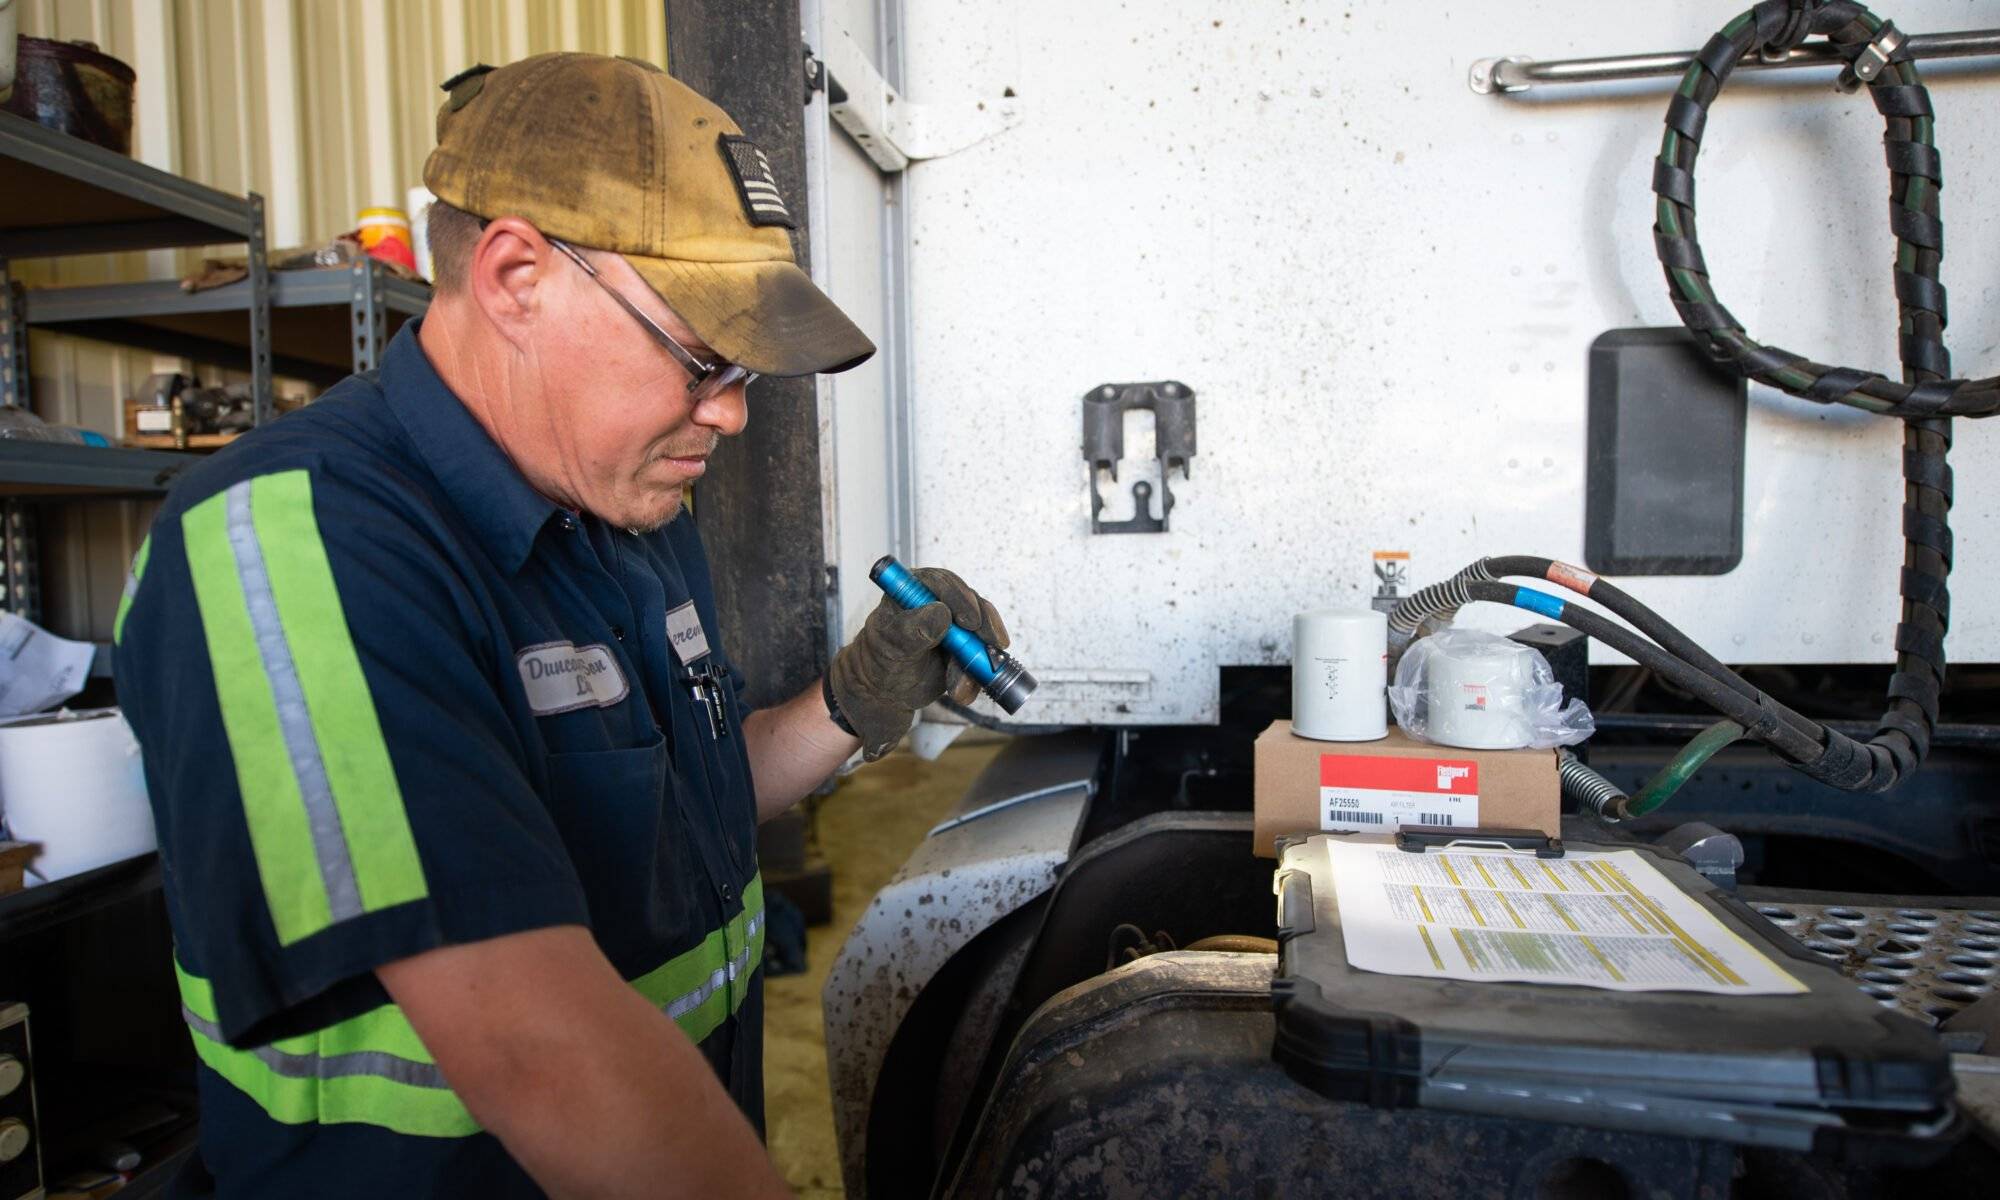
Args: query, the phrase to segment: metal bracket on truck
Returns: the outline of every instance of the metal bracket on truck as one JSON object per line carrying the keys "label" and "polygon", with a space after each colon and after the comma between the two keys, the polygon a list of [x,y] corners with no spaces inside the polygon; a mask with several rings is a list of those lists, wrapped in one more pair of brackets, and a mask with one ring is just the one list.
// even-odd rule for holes
{"label": "metal bracket on truck", "polygon": [[[1106,384],[1093,389],[1083,398],[1083,455],[1090,467],[1092,534],[1166,533],[1175,501],[1168,483],[1171,470],[1178,465],[1185,480],[1191,477],[1190,461],[1195,452],[1196,411],[1194,391],[1174,380],[1154,383]],[[1159,464],[1161,499],[1158,518],[1151,516],[1151,483],[1138,480],[1131,485],[1135,513],[1129,520],[1114,522],[1102,520],[1104,498],[1099,488],[1098,471],[1109,470],[1111,481],[1117,481],[1117,464],[1123,457],[1123,423],[1126,412],[1146,409],[1154,414],[1155,454]]]}
{"label": "metal bracket on truck", "polygon": [[876,68],[862,48],[845,29],[834,27],[822,52],[830,116],[883,172],[901,172],[913,161],[943,157],[971,147],[1009,129],[1021,121],[1018,102],[1010,94],[997,100],[954,104],[909,102]]}

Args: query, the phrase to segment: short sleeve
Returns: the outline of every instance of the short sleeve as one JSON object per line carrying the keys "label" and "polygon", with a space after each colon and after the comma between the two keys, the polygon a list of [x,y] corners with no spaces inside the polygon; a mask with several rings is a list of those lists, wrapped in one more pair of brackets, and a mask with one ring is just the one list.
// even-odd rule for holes
{"label": "short sleeve", "polygon": [[171,503],[156,523],[116,628],[115,666],[121,700],[141,745],[183,973],[208,984],[223,1040],[248,1046],[353,1015],[384,1001],[374,968],[440,946],[588,919],[582,888],[533,778],[494,673],[492,638],[441,524],[427,518],[424,503],[376,480],[343,479],[337,468],[316,464],[265,471],[192,503]]}

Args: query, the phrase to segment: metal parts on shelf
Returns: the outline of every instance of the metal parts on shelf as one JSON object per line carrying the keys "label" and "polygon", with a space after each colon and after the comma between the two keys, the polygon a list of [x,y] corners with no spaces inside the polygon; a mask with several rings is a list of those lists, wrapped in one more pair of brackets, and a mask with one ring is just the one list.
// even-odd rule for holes
{"label": "metal parts on shelf", "polygon": [[[1522,56],[1491,57],[1474,60],[1468,72],[1468,87],[1482,95],[1520,93],[1539,86],[1605,82],[1681,75],[1695,60],[1696,52],[1689,51],[1544,61]],[[1970,30],[1905,37],[1899,49],[1913,59],[2000,56],[2000,30]],[[1764,70],[1810,67],[1847,68],[1846,60],[1827,42],[1811,42],[1783,53],[1747,55],[1736,68]],[[1875,67],[1876,71],[1898,47],[1888,46]],[[1857,84],[1869,78],[1862,74]]]}
{"label": "metal parts on shelf", "polygon": [[[271,392],[270,276],[265,250],[265,211],[261,195],[238,197],[198,184],[10,114],[0,117],[0,181],[11,200],[0,218],[0,259],[157,248],[241,241],[247,244],[251,303],[247,304],[249,365],[259,416],[269,413]],[[0,400],[17,404],[25,394],[28,375],[24,338],[9,349],[12,388]],[[20,328],[20,306],[9,303],[9,333]]]}
{"label": "metal parts on shelf", "polygon": [[[1185,479],[1191,478],[1190,461],[1196,452],[1196,415],[1194,391],[1178,381],[1104,385],[1094,388],[1084,397],[1082,453],[1090,468],[1092,533],[1096,534],[1167,533],[1175,500],[1168,483],[1171,471],[1178,465]],[[1108,470],[1112,481],[1117,481],[1117,464],[1124,456],[1124,415],[1132,410],[1150,410],[1154,416],[1155,456],[1159,462],[1161,499],[1158,518],[1152,516],[1152,484],[1144,480],[1133,482],[1134,516],[1127,521],[1109,522],[1102,519],[1104,499],[1099,487],[1098,471]]]}
{"label": "metal parts on shelf", "polygon": [[[277,370],[322,384],[377,366],[391,329],[390,314],[420,315],[428,305],[428,287],[393,277],[371,258],[339,270],[272,273],[267,255],[265,199],[254,193],[239,198],[171,175],[9,115],[0,115],[0,187],[12,198],[0,218],[0,346],[0,402],[24,404],[28,386],[25,326],[32,325],[237,367],[250,374],[257,422],[274,416],[272,374]],[[5,258],[232,242],[244,242],[249,277],[237,285],[186,293],[173,280],[41,290],[19,297],[5,287]],[[347,309],[324,323],[288,321],[287,345],[275,338],[273,308]],[[218,321],[216,314],[242,314],[241,323]]]}

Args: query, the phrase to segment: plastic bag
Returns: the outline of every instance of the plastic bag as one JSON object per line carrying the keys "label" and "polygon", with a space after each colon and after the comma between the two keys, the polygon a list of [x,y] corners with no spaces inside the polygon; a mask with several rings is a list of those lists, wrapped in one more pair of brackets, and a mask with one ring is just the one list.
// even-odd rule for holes
{"label": "plastic bag", "polygon": [[108,448],[110,442],[103,435],[74,427],[48,424],[31,411],[22,406],[0,406],[0,438],[20,440],[55,442]]}
{"label": "plastic bag", "polygon": [[1387,693],[1397,723],[1408,735],[1430,743],[1475,749],[1548,748],[1578,744],[1594,733],[1594,722],[1586,705],[1578,699],[1564,703],[1563,690],[1545,658],[1537,650],[1493,633],[1449,627],[1413,643],[1403,654]]}

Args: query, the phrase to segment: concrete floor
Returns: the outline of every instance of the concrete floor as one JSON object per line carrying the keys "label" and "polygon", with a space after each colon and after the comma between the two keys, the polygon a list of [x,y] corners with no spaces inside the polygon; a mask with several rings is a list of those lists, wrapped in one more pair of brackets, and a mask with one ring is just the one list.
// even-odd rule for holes
{"label": "concrete floor", "polygon": [[1005,741],[997,737],[970,734],[930,764],[906,752],[894,754],[849,776],[819,807],[816,820],[817,847],[833,869],[834,919],[829,925],[809,930],[807,973],[771,979],[766,984],[766,1100],[768,1145],[774,1161],[799,1196],[814,1200],[844,1196],[827,1077],[820,992],[832,960],[874,893],[893,875],[930,828],[940,822]]}

